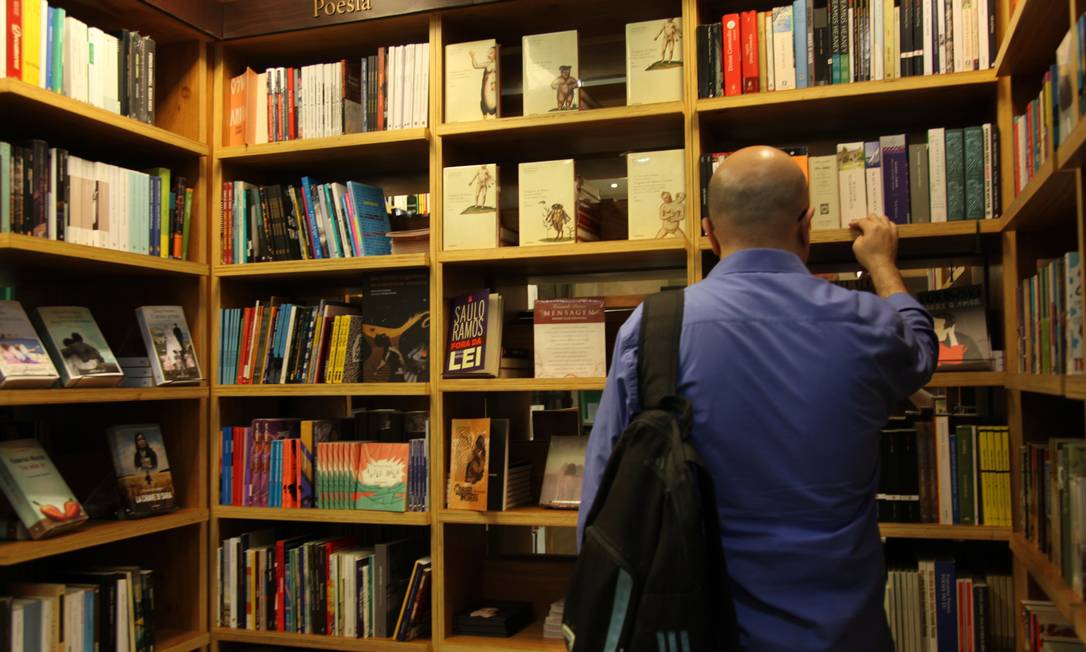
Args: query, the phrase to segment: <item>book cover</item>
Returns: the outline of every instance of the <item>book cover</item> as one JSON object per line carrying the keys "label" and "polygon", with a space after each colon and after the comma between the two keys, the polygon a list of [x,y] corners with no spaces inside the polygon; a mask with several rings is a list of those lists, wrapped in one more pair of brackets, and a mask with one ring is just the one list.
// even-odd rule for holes
{"label": "book cover", "polygon": [[965,183],[964,138],[962,129],[946,129],[945,134],[945,144],[944,148],[945,164],[946,208],[948,220],[960,220],[965,219]]}
{"label": "book cover", "polygon": [[883,164],[883,188],[885,208],[885,215],[892,221],[898,224],[909,224],[910,218],[908,168],[906,141],[904,133],[898,135],[884,136],[879,139]]}
{"label": "book cover", "polygon": [[429,331],[430,327],[429,294],[429,274],[425,270],[372,274],[364,278],[362,303],[363,325],[363,382],[425,382],[429,380]]}
{"label": "book cover", "polygon": [[175,493],[172,476],[160,427],[156,424],[113,426],[107,429],[107,438],[112,456],[115,474],[123,503],[123,514],[128,517],[141,517],[171,511],[175,508]]}
{"label": "book cover", "polygon": [[43,341],[60,373],[62,383],[65,387],[78,386],[114,386],[120,383],[124,376],[118,363],[88,309],[84,307],[39,307],[34,312]]}
{"label": "book cover", "polygon": [[965,190],[965,219],[985,219],[985,184],[984,161],[984,140],[983,131],[980,125],[963,129],[964,176]]}
{"label": "book cover", "polygon": [[832,155],[814,156],[809,158],[809,182],[810,204],[813,210],[812,223],[812,230],[838,229],[843,227],[840,211],[840,198],[838,188],[837,156]]}
{"label": "book cover", "polygon": [[1055,82],[1056,115],[1057,119],[1055,127],[1056,138],[1054,142],[1057,147],[1067,139],[1073,129],[1075,122],[1073,107],[1073,100],[1074,92],[1072,87],[1073,63],[1072,58],[1073,36],[1073,30],[1066,33],[1056,50],[1056,64],[1058,71],[1058,76]]}
{"label": "book cover", "polygon": [[947,195],[946,172],[945,133],[944,128],[928,129],[928,177],[930,192],[930,222],[947,222]]}
{"label": "book cover", "polygon": [[540,506],[559,509],[578,509],[581,502],[581,493],[584,474],[584,465],[588,436],[551,436],[549,443],[545,470],[540,498]]}
{"label": "book cover", "polygon": [[500,362],[502,325],[502,300],[500,295],[481,290],[453,299],[450,304],[449,330],[446,344],[447,356],[444,372],[447,377],[469,377],[474,376],[497,377]]}
{"label": "book cover", "polygon": [[604,300],[596,298],[564,299],[536,300],[534,307],[534,369],[536,378],[569,378],[573,377],[598,378],[606,376],[605,354]]}
{"label": "book cover", "polygon": [[48,387],[56,382],[59,376],[50,358],[21,305],[16,301],[0,301],[0,387],[11,388],[24,387]]}
{"label": "book cover", "polygon": [[1065,353],[1066,357],[1064,369],[1069,374],[1082,374],[1084,369],[1082,332],[1083,318],[1082,279],[1079,252],[1073,251],[1064,255],[1064,273],[1066,280],[1064,287],[1064,306],[1066,311],[1065,346]]}
{"label": "book cover", "polygon": [[494,38],[463,43],[445,45],[445,122],[450,123],[491,119],[500,117],[500,62],[498,45]]}
{"label": "book cover", "polygon": [[575,240],[576,227],[572,215],[576,215],[576,185],[573,159],[519,163],[519,242],[520,246],[571,243]]}
{"label": "book cover", "polygon": [[487,493],[490,419],[452,419],[451,424],[450,451],[450,473],[448,483],[447,508],[485,511],[487,504]]}
{"label": "book cover", "polygon": [[773,35],[773,53],[775,90],[788,90],[796,88],[796,76],[793,27],[793,11],[791,6],[773,7],[772,13]]}
{"label": "book cover", "polygon": [[884,215],[884,205],[882,171],[883,162],[879,141],[874,141],[864,142],[864,160],[866,189],[867,213],[873,213],[879,215]]}
{"label": "book cover", "polygon": [[350,196],[350,204],[362,244],[362,253],[367,256],[380,255],[387,255],[391,253],[391,242],[387,235],[391,229],[383,191],[378,187],[349,180],[346,185]]}
{"label": "book cover", "polygon": [[684,149],[627,153],[628,206],[628,236],[630,240],[669,238],[686,238],[685,228],[687,219],[686,206]]}
{"label": "book cover", "polygon": [[401,512],[406,511],[407,505],[406,498],[407,494],[409,443],[390,443],[360,442],[361,452],[359,467],[359,480],[354,505],[355,509]]}
{"label": "book cover", "polygon": [[738,12],[723,15],[721,20],[722,28],[722,58],[724,89],[723,95],[728,96],[742,95],[742,72],[739,16]]}
{"label": "book cover", "polygon": [[908,155],[909,169],[910,204],[910,223],[930,223],[930,199],[928,149],[928,144],[921,143],[909,145]]}
{"label": "book cover", "polygon": [[865,172],[864,143],[860,142],[837,144],[837,163],[841,218],[841,225],[845,227],[853,221],[865,216],[867,205],[866,201],[867,193],[866,189]]}
{"label": "book cover", "polygon": [[682,100],[683,88],[683,36],[680,18],[667,18],[658,20],[630,23],[626,24],[626,61],[627,73],[626,88],[627,104],[631,105]]}
{"label": "book cover", "polygon": [[500,247],[500,235],[498,169],[496,164],[484,164],[444,168],[443,198],[443,250],[486,248]]}
{"label": "book cover", "polygon": [[200,383],[202,377],[192,338],[185,317],[183,308],[179,306],[145,306],[136,309],[136,315],[140,330],[148,355],[151,360],[156,385],[189,384]]}
{"label": "book cover", "polygon": [[992,354],[987,323],[983,286],[973,285],[964,287],[918,293],[917,299],[933,317],[935,331],[939,342],[938,370],[990,369],[992,364]]}
{"label": "book cover", "polygon": [[760,49],[758,11],[751,10],[740,13],[740,24],[742,93],[758,93],[761,89],[761,80],[764,63]]}
{"label": "book cover", "polygon": [[35,539],[74,528],[86,521],[88,516],[63,479],[47,454],[34,438],[0,442],[0,488],[31,536]]}
{"label": "book cover", "polygon": [[578,60],[578,34],[576,30],[522,36],[523,115],[527,116],[559,111],[576,110],[580,108],[580,86]]}
{"label": "book cover", "polygon": [[792,11],[793,29],[792,33],[793,41],[793,61],[795,69],[795,88],[805,88],[810,85],[808,77],[809,71],[807,65],[809,20],[807,9],[809,3],[804,0],[794,0],[792,4]]}

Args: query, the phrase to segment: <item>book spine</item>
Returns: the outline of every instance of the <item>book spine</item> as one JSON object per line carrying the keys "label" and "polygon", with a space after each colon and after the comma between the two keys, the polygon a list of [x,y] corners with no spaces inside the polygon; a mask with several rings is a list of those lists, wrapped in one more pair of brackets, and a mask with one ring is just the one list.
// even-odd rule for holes
{"label": "book spine", "polygon": [[985,215],[985,162],[983,129],[979,126],[966,128],[963,133],[964,151],[965,219],[983,219]]}
{"label": "book spine", "polygon": [[945,160],[947,220],[960,220],[965,219],[965,193],[964,146],[963,129],[947,129],[945,133]]}
{"label": "book spine", "polygon": [[793,24],[793,62],[795,70],[795,88],[804,88],[808,87],[808,70],[806,65],[807,57],[807,33],[808,23],[806,5],[806,0],[793,0],[792,8]]}
{"label": "book spine", "polygon": [[930,223],[930,204],[931,194],[929,181],[928,144],[915,144],[909,146],[909,175],[910,197],[910,223]]}
{"label": "book spine", "polygon": [[740,32],[742,52],[742,93],[756,93],[760,91],[759,66],[760,68],[757,19],[757,11],[745,11],[740,16]]}
{"label": "book spine", "polygon": [[743,94],[743,83],[741,66],[739,14],[727,14],[722,17],[723,39],[723,45],[722,56],[724,76],[724,96],[732,96]]}
{"label": "book spine", "polygon": [[696,29],[697,69],[698,98],[707,98],[711,97],[709,87],[710,62],[709,55],[709,31],[710,27],[707,25],[698,25]]}
{"label": "book spine", "polygon": [[898,135],[880,138],[880,146],[882,151],[883,169],[883,188],[885,199],[886,215],[894,222],[898,224],[908,224],[910,220],[908,165],[905,135]]}

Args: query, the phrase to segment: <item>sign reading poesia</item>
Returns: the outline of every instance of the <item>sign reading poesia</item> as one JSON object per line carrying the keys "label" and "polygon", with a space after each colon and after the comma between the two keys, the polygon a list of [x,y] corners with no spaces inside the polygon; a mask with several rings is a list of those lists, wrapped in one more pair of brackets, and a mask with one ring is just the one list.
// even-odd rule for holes
{"label": "sign reading poesia", "polygon": [[313,18],[319,18],[323,16],[332,16],[372,10],[372,0],[313,0]]}

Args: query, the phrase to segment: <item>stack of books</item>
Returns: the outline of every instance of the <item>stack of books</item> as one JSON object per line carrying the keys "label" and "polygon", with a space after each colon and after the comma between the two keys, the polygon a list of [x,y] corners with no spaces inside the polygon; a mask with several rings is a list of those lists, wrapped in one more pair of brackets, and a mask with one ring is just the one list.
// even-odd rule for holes
{"label": "stack of books", "polygon": [[565,602],[564,598],[552,603],[547,617],[544,623],[543,637],[547,639],[563,639],[562,621],[564,614]]}
{"label": "stack of books", "polygon": [[1037,274],[1025,278],[1018,287],[1019,371],[1030,374],[1060,374],[1077,375],[1083,373],[1082,317],[1083,313],[1080,259],[1077,250],[1054,259],[1037,260]]}
{"label": "stack of books", "polygon": [[1078,637],[1073,625],[1066,621],[1056,604],[1050,601],[1022,600],[1022,606],[1024,613],[1023,624],[1028,635],[1024,636],[1025,648],[1026,652],[1086,652],[1086,647]]}

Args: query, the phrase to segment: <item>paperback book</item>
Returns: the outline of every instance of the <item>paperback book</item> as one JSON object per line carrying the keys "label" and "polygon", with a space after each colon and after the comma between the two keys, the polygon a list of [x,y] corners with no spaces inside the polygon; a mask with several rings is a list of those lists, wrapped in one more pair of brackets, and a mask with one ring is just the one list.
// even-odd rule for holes
{"label": "paperback book", "polygon": [[573,159],[519,163],[519,242],[520,246],[570,243],[575,241],[577,229],[575,222],[577,194]]}
{"label": "paperback book", "polygon": [[122,500],[122,516],[132,518],[144,517],[175,510],[175,494],[170,467],[160,427],[156,424],[112,426],[106,431],[116,477]]}
{"label": "paperback book", "polygon": [[501,350],[503,302],[500,294],[483,290],[452,299],[446,350],[448,351],[444,373],[445,377],[497,377],[499,370]]}
{"label": "paperback book", "polygon": [[479,511],[487,511],[488,471],[491,419],[452,419],[451,426],[450,469],[447,501],[449,509],[461,509]]}
{"label": "paperback book", "polygon": [[627,153],[628,203],[628,236],[630,240],[670,238],[686,238],[687,205],[685,187],[685,149]]}
{"label": "paperback book", "polygon": [[498,247],[500,243],[498,168],[495,164],[476,165],[444,168],[443,249],[448,250]]}
{"label": "paperback book", "polygon": [[179,306],[145,306],[136,309],[136,315],[140,330],[148,355],[151,360],[156,385],[198,384],[202,377],[192,338],[185,317],[183,308]]}
{"label": "paperback book", "polygon": [[525,35],[522,39],[523,112],[525,116],[580,109],[580,86],[578,59],[578,31],[571,30],[544,34]]}
{"label": "paperback book", "polygon": [[606,353],[603,299],[566,299],[536,300],[534,308],[534,366],[536,378],[601,378],[606,376]]}
{"label": "paperback book", "polygon": [[919,293],[917,299],[932,316],[939,347],[938,370],[992,369],[993,359],[987,324],[986,305],[982,286],[974,285],[965,287]]}
{"label": "paperback book", "polygon": [[683,36],[680,17],[661,19],[626,24],[627,104],[632,105],[682,100],[683,68]]}
{"label": "paperback book", "polygon": [[34,313],[44,343],[61,375],[61,384],[66,387],[81,386],[117,386],[124,378],[121,368],[88,309],[84,307],[38,307]]}
{"label": "paperback book", "polygon": [[371,274],[364,278],[362,294],[362,352],[363,368],[362,377],[365,382],[425,382],[429,380],[429,332],[430,328],[429,293],[429,275],[425,270],[395,273]]}
{"label": "paperback book", "polygon": [[16,301],[0,301],[0,388],[16,388],[47,387],[52,385],[58,380],[59,375],[20,303]]}
{"label": "paperback book", "polygon": [[40,444],[34,438],[0,442],[0,488],[33,539],[37,539],[75,528],[87,520],[88,516]]}
{"label": "paperback book", "polygon": [[450,123],[491,119],[500,117],[500,61],[498,45],[495,39],[486,39],[478,41],[445,45],[445,122]]}

